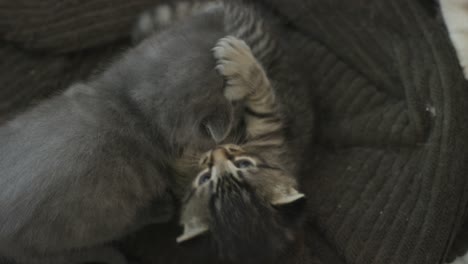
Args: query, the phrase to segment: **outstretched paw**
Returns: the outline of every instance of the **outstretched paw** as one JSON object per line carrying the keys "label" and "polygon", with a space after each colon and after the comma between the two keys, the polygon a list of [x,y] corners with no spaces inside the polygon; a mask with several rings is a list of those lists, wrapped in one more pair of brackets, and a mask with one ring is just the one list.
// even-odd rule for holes
{"label": "outstretched paw", "polygon": [[219,40],[212,52],[217,62],[216,70],[226,79],[226,85],[224,93],[225,97],[229,100],[234,101],[243,99],[254,92],[253,80],[263,73],[262,68],[254,57],[248,45],[243,41],[232,36],[228,36]]}

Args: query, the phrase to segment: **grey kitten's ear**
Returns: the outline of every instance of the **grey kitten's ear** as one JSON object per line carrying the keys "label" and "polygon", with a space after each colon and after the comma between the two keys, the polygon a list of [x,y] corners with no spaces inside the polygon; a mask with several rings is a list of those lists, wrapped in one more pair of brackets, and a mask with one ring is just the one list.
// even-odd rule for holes
{"label": "grey kitten's ear", "polygon": [[205,128],[207,132],[210,136],[216,143],[220,143],[221,142],[228,136],[230,131],[231,131],[231,124],[230,120],[227,120],[215,119],[213,120],[207,121],[204,125]]}
{"label": "grey kitten's ear", "polygon": [[189,222],[184,224],[184,229],[183,234],[176,238],[177,243],[181,243],[190,240],[206,233],[210,230],[207,223],[198,218],[192,218]]}
{"label": "grey kitten's ear", "polygon": [[202,125],[209,136],[217,143],[222,142],[230,133],[233,127],[234,119],[234,115],[233,110],[231,106],[227,105],[219,104],[221,105],[213,106],[212,112],[203,120]]}
{"label": "grey kitten's ear", "polygon": [[294,188],[289,188],[288,191],[279,193],[272,202],[272,205],[276,206],[280,206],[289,204],[305,199],[305,194],[299,192]]}

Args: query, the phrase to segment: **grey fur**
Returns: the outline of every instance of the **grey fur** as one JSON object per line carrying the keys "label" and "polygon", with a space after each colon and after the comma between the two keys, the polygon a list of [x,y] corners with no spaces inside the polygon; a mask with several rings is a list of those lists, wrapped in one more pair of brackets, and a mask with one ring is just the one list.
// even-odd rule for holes
{"label": "grey fur", "polygon": [[[135,48],[124,54],[103,72],[88,82],[71,86],[64,92],[32,108],[0,128],[0,255],[26,263],[76,263],[90,259],[83,257],[88,249],[92,251],[124,236],[142,226],[150,223],[168,221],[173,213],[171,197],[168,190],[177,190],[173,167],[184,153],[210,149],[215,143],[208,131],[223,135],[230,127],[233,109],[224,99],[222,93],[223,79],[214,71],[214,62],[210,50],[223,33],[220,13],[194,18],[185,24],[148,39]],[[116,255],[114,263],[118,263],[121,258]]]}
{"label": "grey fur", "polygon": [[154,9],[144,11],[139,17],[132,31],[132,40],[134,43],[138,43],[149,36],[162,31],[168,27],[172,26],[176,23],[192,16],[213,11],[221,7],[221,2],[216,0],[193,1],[177,1],[173,3],[169,2],[169,3],[157,5]]}
{"label": "grey fur", "polygon": [[[225,35],[222,13],[217,10],[189,20],[145,40],[135,48],[125,53],[106,70],[89,81],[71,86],[64,92],[32,108],[0,128],[0,255],[26,263],[77,263],[88,260],[101,248],[106,248],[112,242],[149,223],[169,221],[173,214],[172,192],[177,200],[182,198],[195,176],[193,169],[201,154],[221,141],[235,141],[242,137],[242,131],[238,130],[242,108],[229,102],[223,95],[223,78],[214,71],[215,63],[210,51],[218,39]],[[291,159],[300,162],[301,147],[310,139],[312,114],[305,104],[304,88],[296,84],[294,76],[285,75],[281,68],[288,66],[280,61],[275,65],[278,56],[258,55],[273,80],[277,95],[282,98],[283,111],[286,117],[286,139],[293,149]],[[114,253],[114,263],[119,263],[122,257]],[[255,44],[246,39],[255,52]],[[95,261],[104,258],[96,256]]]}

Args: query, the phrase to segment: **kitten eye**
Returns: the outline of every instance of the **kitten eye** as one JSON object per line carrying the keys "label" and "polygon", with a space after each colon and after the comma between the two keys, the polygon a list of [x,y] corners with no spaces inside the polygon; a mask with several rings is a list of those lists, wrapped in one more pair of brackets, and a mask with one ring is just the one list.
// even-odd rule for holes
{"label": "kitten eye", "polygon": [[205,183],[211,179],[211,173],[212,172],[208,171],[199,176],[198,183],[199,186]]}
{"label": "kitten eye", "polygon": [[238,168],[244,169],[245,168],[249,168],[254,166],[254,163],[251,161],[247,159],[239,159],[234,162],[234,165]]}

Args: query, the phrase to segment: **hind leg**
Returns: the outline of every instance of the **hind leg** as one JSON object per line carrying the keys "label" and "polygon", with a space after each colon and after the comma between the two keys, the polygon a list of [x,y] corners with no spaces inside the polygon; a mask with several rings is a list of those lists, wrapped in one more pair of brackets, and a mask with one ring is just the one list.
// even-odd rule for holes
{"label": "hind leg", "polygon": [[153,9],[145,12],[140,15],[132,32],[132,39],[133,43],[138,43],[149,36],[166,28],[172,24],[185,18],[200,13],[209,11],[221,5],[220,2],[215,0],[210,0],[208,1],[179,1],[173,4],[162,4],[157,6]]}

